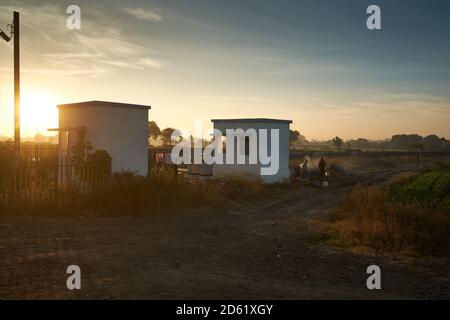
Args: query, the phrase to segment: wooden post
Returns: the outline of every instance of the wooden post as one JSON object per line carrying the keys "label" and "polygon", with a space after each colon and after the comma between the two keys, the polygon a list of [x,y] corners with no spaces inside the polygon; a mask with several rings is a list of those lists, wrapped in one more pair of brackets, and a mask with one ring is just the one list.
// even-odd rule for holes
{"label": "wooden post", "polygon": [[17,158],[21,157],[20,156],[20,41],[19,12],[14,11],[13,16],[13,26],[14,48],[14,145],[16,153]]}

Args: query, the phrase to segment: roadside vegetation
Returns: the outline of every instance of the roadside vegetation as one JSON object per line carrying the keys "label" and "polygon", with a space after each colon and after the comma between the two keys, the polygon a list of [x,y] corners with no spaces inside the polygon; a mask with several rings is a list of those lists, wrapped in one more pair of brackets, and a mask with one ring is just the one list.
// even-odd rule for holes
{"label": "roadside vegetation", "polygon": [[153,172],[147,177],[137,176],[131,173],[114,174],[108,185],[85,195],[80,195],[80,202],[81,206],[78,211],[85,212],[93,211],[105,215],[136,215],[140,216],[158,213],[169,213],[179,209],[187,209],[208,206],[221,205],[225,199],[251,197],[258,197],[263,188],[261,181],[245,177],[235,177],[219,180],[188,180],[181,176],[175,176],[172,169],[161,169]]}
{"label": "roadside vegetation", "polygon": [[[226,179],[204,180],[191,180],[174,174],[173,169],[162,168],[151,172],[146,178],[130,172],[116,173],[103,183],[95,183],[87,186],[68,185],[55,191],[54,184],[44,182],[31,184],[27,190],[16,195],[9,201],[0,201],[0,214],[50,215],[59,216],[142,216],[160,213],[167,213],[182,209],[196,208],[206,206],[220,205],[227,201],[253,198],[268,195],[261,181],[251,177],[231,177]],[[22,201],[30,194],[44,196],[34,206],[28,201]],[[0,199],[2,192],[0,184]]]}
{"label": "roadside vegetation", "polygon": [[422,173],[412,177],[395,182],[387,187],[355,186],[352,191],[332,213],[330,217],[329,230],[332,244],[357,250],[371,250],[380,253],[389,253],[397,255],[416,255],[446,257],[450,259],[450,167],[442,167],[442,168]]}
{"label": "roadside vegetation", "polygon": [[403,203],[413,203],[426,208],[431,208],[445,213],[450,217],[450,166],[442,166],[442,168],[421,174],[392,184],[389,188],[389,194],[393,200]]}
{"label": "roadside vegetation", "polygon": [[442,137],[432,134],[424,137],[417,134],[401,134],[393,135],[390,139],[380,140],[371,140],[363,138],[344,140],[337,136],[332,139],[324,141],[319,141],[315,140],[309,141],[296,130],[291,130],[290,135],[290,144],[291,148],[300,151],[342,151],[355,149],[363,151],[436,151],[450,151],[450,141]]}

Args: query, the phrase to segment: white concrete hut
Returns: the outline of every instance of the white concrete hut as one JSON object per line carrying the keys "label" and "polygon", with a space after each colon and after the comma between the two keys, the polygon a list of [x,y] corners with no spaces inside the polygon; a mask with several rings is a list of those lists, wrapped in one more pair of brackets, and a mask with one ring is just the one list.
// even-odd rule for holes
{"label": "white concrete hut", "polygon": [[129,171],[135,172],[140,175],[147,175],[148,171],[148,111],[151,106],[101,101],[90,101],[75,103],[58,105],[59,111],[59,128],[60,156],[68,156],[73,145],[80,139],[91,142],[94,149],[103,149],[107,151],[112,159],[112,172]]}
{"label": "white concrete hut", "polygon": [[[269,183],[286,181],[290,178],[289,161],[289,141],[291,120],[285,120],[261,118],[246,118],[242,119],[212,119],[214,129],[220,130],[225,137],[228,129],[242,129],[244,132],[244,145],[240,144],[235,141],[234,146],[234,150],[235,158],[238,153],[245,156],[245,164],[227,164],[224,160],[224,164],[213,164],[213,177],[221,177],[229,175],[249,175],[260,176],[263,181]],[[267,137],[266,137],[268,153],[270,155],[273,148],[277,149],[279,156],[279,166],[277,174],[263,175],[260,169],[269,167],[270,165],[262,164],[259,154],[261,136],[260,129],[267,129]],[[257,133],[257,146],[258,158],[256,164],[250,164],[249,159],[249,149],[250,137],[247,136],[246,131],[249,129],[255,129]],[[272,146],[271,141],[271,129],[278,129],[279,137],[278,146]],[[230,143],[225,141],[226,149],[225,153],[230,151]]]}

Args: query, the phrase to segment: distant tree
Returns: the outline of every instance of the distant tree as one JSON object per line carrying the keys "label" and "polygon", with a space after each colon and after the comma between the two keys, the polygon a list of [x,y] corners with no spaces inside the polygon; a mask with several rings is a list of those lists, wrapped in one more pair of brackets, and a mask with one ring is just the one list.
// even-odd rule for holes
{"label": "distant tree", "polygon": [[442,140],[436,135],[429,135],[423,138],[423,145],[425,150],[430,150],[435,151],[442,150]]}
{"label": "distant tree", "polygon": [[354,145],[360,147],[364,147],[368,145],[370,143],[368,139],[363,138],[359,138],[354,141],[353,140],[351,141],[352,145]]}
{"label": "distant tree", "polygon": [[359,138],[357,139],[353,139],[348,141],[348,144],[356,148],[366,148],[369,144],[370,143],[368,139],[363,138]]}
{"label": "distant tree", "polygon": [[155,121],[149,121],[148,124],[148,137],[156,140],[161,134],[161,131],[159,127]]}
{"label": "distant tree", "polygon": [[447,141],[444,136],[443,138],[442,136],[441,141],[441,150],[444,151],[445,151]]}
{"label": "distant tree", "polygon": [[358,138],[356,139],[352,139],[347,141],[351,146],[353,148],[363,149],[380,150],[384,149],[389,148],[389,146],[390,140],[371,140],[364,138]]}
{"label": "distant tree", "polygon": [[298,141],[301,135],[300,135],[299,131],[295,130],[290,130],[290,146],[293,146],[294,145],[296,141]]}
{"label": "distant tree", "polygon": [[304,135],[300,135],[299,139],[299,143],[302,145],[307,145],[311,143],[306,139],[306,137]]}
{"label": "distant tree", "polygon": [[423,147],[423,137],[419,135],[415,134],[399,134],[401,135],[396,135],[392,136],[390,146],[395,149],[408,149],[413,150],[422,149]]}
{"label": "distant tree", "polygon": [[337,136],[331,140],[332,144],[338,148],[339,150],[344,142],[342,138],[341,140],[341,138]]}
{"label": "distant tree", "polygon": [[162,140],[165,145],[171,145],[172,143],[171,138],[172,134],[175,129],[169,127],[162,130],[161,135]]}

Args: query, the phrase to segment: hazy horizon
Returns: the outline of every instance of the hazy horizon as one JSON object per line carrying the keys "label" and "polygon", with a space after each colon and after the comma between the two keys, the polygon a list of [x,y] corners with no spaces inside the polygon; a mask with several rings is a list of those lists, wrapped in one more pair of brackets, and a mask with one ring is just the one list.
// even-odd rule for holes
{"label": "hazy horizon", "polygon": [[[58,127],[56,104],[93,100],[103,100],[152,105],[150,116],[161,128],[168,127],[192,129],[194,121],[202,121],[204,129],[211,127],[210,118],[281,118],[294,120],[291,129],[297,130],[309,140],[328,140],[335,136],[345,139],[367,138],[373,140],[387,139],[396,134],[436,135],[450,138],[450,44],[449,3],[445,1],[376,1],[382,11],[382,31],[369,31],[366,27],[366,9],[372,2],[351,0],[344,3],[315,0],[264,2],[254,0],[242,1],[127,1],[76,1],[81,8],[81,30],[67,30],[66,25],[66,3],[55,1],[17,1],[2,1],[0,8],[0,28],[6,31],[6,25],[11,22],[13,9],[21,12],[22,135],[47,134],[46,129]],[[12,44],[1,40],[0,48],[0,136],[12,136],[13,114],[13,81]]]}

